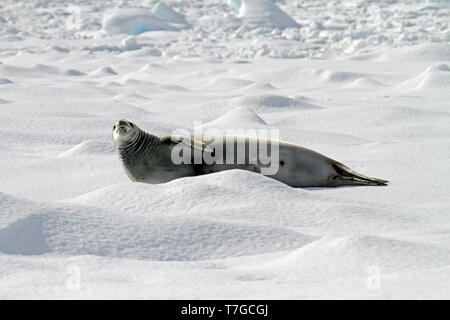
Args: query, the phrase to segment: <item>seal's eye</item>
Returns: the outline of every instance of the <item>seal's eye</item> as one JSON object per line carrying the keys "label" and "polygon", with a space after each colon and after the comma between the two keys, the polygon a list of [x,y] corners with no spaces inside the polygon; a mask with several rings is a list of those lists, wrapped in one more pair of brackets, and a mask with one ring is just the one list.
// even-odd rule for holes
{"label": "seal's eye", "polygon": [[134,125],[134,124],[130,122],[130,125],[133,129]]}
{"label": "seal's eye", "polygon": [[114,125],[113,128],[114,131],[116,129],[116,125]]}

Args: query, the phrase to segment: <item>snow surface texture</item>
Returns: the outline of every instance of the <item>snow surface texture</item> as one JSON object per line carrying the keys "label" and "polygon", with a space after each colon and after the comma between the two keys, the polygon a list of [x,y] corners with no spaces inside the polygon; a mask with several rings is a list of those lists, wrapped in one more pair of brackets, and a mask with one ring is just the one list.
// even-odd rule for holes
{"label": "snow surface texture", "polygon": [[[0,298],[379,298],[450,298],[450,204],[448,194],[450,187],[450,39],[448,2],[416,1],[397,3],[390,1],[165,1],[76,1],[76,5],[58,1],[5,1],[0,2]],[[280,138],[311,148],[342,162],[361,173],[390,180],[389,187],[319,188],[295,189],[260,175],[239,170],[177,180],[161,185],[133,184],[126,176],[115,153],[111,136],[112,124],[123,117],[156,134],[165,135],[178,128],[259,129],[280,129]]]}

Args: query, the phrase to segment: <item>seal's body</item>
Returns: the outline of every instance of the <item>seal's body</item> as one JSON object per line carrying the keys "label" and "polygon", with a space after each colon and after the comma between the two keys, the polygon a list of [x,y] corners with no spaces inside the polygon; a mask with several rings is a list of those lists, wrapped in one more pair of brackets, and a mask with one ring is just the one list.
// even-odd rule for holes
{"label": "seal's body", "polygon": [[[227,139],[214,139],[214,137],[184,137],[172,136],[160,137],[143,131],[134,124],[126,120],[119,120],[113,128],[113,136],[116,148],[126,173],[133,181],[149,183],[164,183],[178,178],[211,173],[233,169],[242,169],[264,174],[293,187],[332,187],[350,185],[386,185],[387,181],[361,175],[342,164],[319,153],[291,143],[259,138],[231,136],[234,140],[233,145],[226,143]],[[270,151],[272,143],[276,142],[277,148],[277,170],[269,174],[263,172],[268,166],[261,163],[261,159],[250,152],[251,147],[263,142]],[[180,149],[192,151],[190,156],[183,155],[188,161],[181,162],[174,160],[174,155],[178,155]],[[222,154],[227,156],[223,161],[215,161],[215,154],[218,149],[222,149]],[[237,150],[246,150],[245,154],[239,159]],[[196,153],[201,158],[195,158]],[[223,141],[218,143],[213,141]]]}

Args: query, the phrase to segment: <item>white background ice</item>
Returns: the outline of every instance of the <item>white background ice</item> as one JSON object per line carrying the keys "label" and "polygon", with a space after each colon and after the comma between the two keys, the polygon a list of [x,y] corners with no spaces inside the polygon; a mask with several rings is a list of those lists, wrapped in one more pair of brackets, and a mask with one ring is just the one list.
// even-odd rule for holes
{"label": "white background ice", "polygon": [[[232,1],[98,1],[4,1],[0,5],[0,298],[293,298],[449,298],[450,251],[450,111],[450,56],[449,3],[433,1],[279,1],[259,3],[254,0]],[[322,188],[294,189],[261,175],[239,170],[177,180],[157,186],[130,182],[123,171],[114,150],[111,134],[113,123],[123,117],[156,134],[165,135],[178,128],[192,129],[196,121],[203,121],[203,128],[280,129],[280,138],[311,148],[346,164],[361,173],[390,180],[388,187]]]}

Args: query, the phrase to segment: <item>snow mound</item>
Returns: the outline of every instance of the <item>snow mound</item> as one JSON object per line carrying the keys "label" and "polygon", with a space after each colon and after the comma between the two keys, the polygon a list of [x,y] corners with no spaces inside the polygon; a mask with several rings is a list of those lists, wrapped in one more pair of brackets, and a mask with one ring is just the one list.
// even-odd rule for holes
{"label": "snow mound", "polygon": [[254,83],[252,82],[254,81],[237,78],[223,77],[218,77],[211,81],[207,86],[208,89],[228,90],[232,90],[236,89],[243,88]]}
{"label": "snow mound", "polygon": [[450,88],[450,69],[448,65],[444,64],[440,64],[438,65],[432,65],[428,67],[424,72],[419,75],[400,84],[399,83],[399,88],[410,90],[431,89],[445,89]]}
{"label": "snow mound", "polygon": [[9,225],[9,226],[0,230],[0,252],[9,254],[28,255],[33,255],[49,253],[51,251],[47,244],[42,225],[39,216],[30,215]]}
{"label": "snow mound", "polygon": [[151,56],[158,57],[162,56],[162,51],[156,48],[144,48],[146,49],[142,49],[142,56]]}
{"label": "snow mound", "polygon": [[[282,183],[259,174],[242,170],[230,170],[222,172],[193,177],[178,179],[167,183],[154,185],[130,183],[117,185],[101,189],[64,201],[68,203],[93,206],[122,211],[125,214],[151,215],[155,217],[174,217],[181,216],[185,218],[189,216],[198,218],[240,221],[251,223],[271,224],[280,226],[287,221],[294,221],[298,224],[305,217],[297,215],[299,211],[304,212],[301,208],[292,208],[293,199],[307,199],[308,194],[302,190],[292,188]],[[280,203],[286,204],[285,209],[280,209]]]}
{"label": "snow mound", "polygon": [[276,87],[280,83],[287,81],[294,83],[299,83],[300,85],[308,87],[312,83],[322,83],[323,85],[332,84],[343,84],[346,82],[356,81],[357,79],[367,77],[367,74],[349,71],[331,70],[331,69],[295,67],[295,68],[279,70],[274,72],[266,77],[264,77],[269,83],[274,83]]}
{"label": "snow mound", "polygon": [[4,75],[16,77],[39,77],[37,78],[45,77],[51,75],[57,75],[61,73],[59,68],[43,64],[37,64],[33,66],[29,67],[24,67],[4,64],[0,64],[0,74]]}
{"label": "snow mound", "polygon": [[440,65],[433,66],[429,66],[427,69],[427,71],[432,71],[436,72],[443,71],[449,72],[450,71],[450,67],[448,65],[444,64],[438,64]]}
{"label": "snow mound", "polygon": [[243,89],[243,91],[253,92],[257,91],[256,92],[262,91],[265,92],[275,90],[277,90],[277,88],[271,84],[267,82],[259,81],[255,82],[254,82]]}
{"label": "snow mound", "polygon": [[49,253],[56,253],[70,255],[92,255],[132,259],[188,261],[224,258],[287,250],[302,247],[318,238],[279,227],[241,223],[234,223],[179,216],[175,217],[153,217],[150,211],[143,215],[125,215],[116,211],[108,211],[75,205],[56,208],[47,208],[16,221],[0,229],[0,252],[11,254],[34,255]]}
{"label": "snow mound", "polygon": [[93,71],[89,73],[90,76],[95,77],[100,77],[116,75],[118,74],[110,67],[108,66],[104,67],[100,67]]}
{"label": "snow mound", "polygon": [[344,88],[355,89],[364,89],[368,90],[373,89],[382,89],[386,87],[384,84],[368,77],[362,77],[344,86]]}
{"label": "snow mound", "polygon": [[394,107],[385,108],[383,114],[378,115],[377,117],[373,117],[373,119],[380,119],[375,122],[378,124],[385,123],[389,123],[394,125],[401,123],[418,123],[422,121],[450,120],[450,115],[446,112],[430,110],[426,110],[419,108],[406,107],[398,106],[392,106]]}
{"label": "snow mound", "polygon": [[31,71],[32,71],[38,74],[42,74],[40,73],[47,74],[59,74],[61,71],[56,67],[44,64],[39,63],[30,68],[28,68],[30,72]]}
{"label": "snow mound", "polygon": [[[366,106],[363,108],[352,106],[336,111],[331,112],[328,110],[322,109],[325,115],[332,116],[339,120],[340,125],[345,126],[350,126],[358,120],[364,127],[384,127],[388,126],[395,127],[400,127],[406,124],[416,124],[433,121],[445,121],[450,118],[450,116],[445,112],[425,109],[421,108],[391,105],[386,106]],[[315,114],[308,118],[308,121],[313,121],[318,126],[320,125],[316,117],[321,115]]]}
{"label": "snow mound", "polygon": [[[156,83],[151,81],[145,80],[146,76],[137,72],[131,72],[131,73],[124,75],[118,82],[125,86],[138,87],[147,88],[147,90],[152,89],[157,85]],[[142,78],[143,80],[139,79]]]}
{"label": "snow mound", "polygon": [[123,101],[128,103],[132,103],[137,102],[148,101],[152,99],[138,94],[126,93],[122,93],[112,97],[113,102],[114,101]]}
{"label": "snow mound", "polygon": [[6,78],[0,78],[0,85],[9,84],[15,83],[14,82]]}
{"label": "snow mound", "polygon": [[328,70],[317,70],[316,72],[319,74],[323,81],[327,83],[338,82],[344,82],[353,80],[358,79],[365,76],[359,73],[349,72],[336,71]]}
{"label": "snow mound", "polygon": [[125,51],[132,51],[141,49],[141,47],[134,36],[130,36],[128,37],[123,39],[123,40],[121,43],[120,48]]}
{"label": "snow mound", "polygon": [[241,6],[242,3],[241,0],[228,0],[227,3],[230,7],[236,10],[239,10]]}
{"label": "snow mound", "polygon": [[98,155],[111,154],[115,152],[115,149],[112,142],[108,143],[104,141],[96,140],[88,140],[81,143],[58,155],[58,157],[69,157],[81,155]]}
{"label": "snow mound", "polygon": [[[184,216],[191,212],[200,212],[206,208],[221,205],[225,208],[230,209],[229,198],[238,196],[250,206],[255,205],[253,201],[244,199],[252,199],[253,194],[282,192],[291,197],[293,193],[300,197],[304,195],[301,190],[291,188],[282,183],[259,174],[242,170],[230,170],[217,173],[178,179],[162,184],[148,184],[132,183],[115,185],[88,193],[74,198],[65,200],[65,202],[107,208],[115,208],[123,211],[144,214],[148,214],[148,210],[152,207],[152,214],[156,216],[160,213],[167,217],[177,215],[182,211]],[[213,210],[207,210],[209,215],[213,215]]]}
{"label": "snow mound", "polygon": [[161,65],[156,63],[147,63],[138,70],[138,71],[143,72],[152,72],[156,69],[163,69],[165,68]]}
{"label": "snow mound", "polygon": [[184,15],[175,11],[164,3],[165,2],[160,2],[153,8],[152,12],[157,16],[163,20],[169,21],[169,22],[177,24],[182,24],[186,25],[187,23],[186,19]]}
{"label": "snow mound", "polygon": [[98,86],[101,88],[116,88],[121,87],[124,85],[120,83],[119,83],[116,81],[106,81],[102,83]]}
{"label": "snow mound", "polygon": [[4,99],[0,98],[0,104],[12,103],[11,102],[11,101]]}
{"label": "snow mound", "polygon": [[439,62],[437,61],[445,62],[450,61],[450,44],[446,43],[432,43],[430,44],[421,44],[413,46],[392,49],[379,56],[376,60],[381,61],[399,61],[403,62],[407,61],[414,62]]}
{"label": "snow mound", "polygon": [[450,88],[450,71],[446,65],[447,69],[443,69],[435,70],[431,69],[426,71],[422,76],[423,79],[420,82],[417,87],[417,89],[446,89]]}
{"label": "snow mound", "polygon": [[[58,235],[65,237],[73,237],[70,246],[60,247],[60,239],[55,239],[54,244],[58,246],[58,252],[77,254],[92,254],[104,256],[154,260],[167,260],[188,261],[212,259],[270,252],[300,247],[314,240],[314,237],[279,228],[250,226],[193,219],[179,218],[141,219],[132,221],[126,220],[117,225],[110,222],[103,224],[98,224],[93,235],[87,223],[81,224],[76,234],[68,228],[61,229]],[[125,219],[117,218],[116,223]],[[127,226],[124,230],[123,225]]]}
{"label": "snow mound", "polygon": [[85,75],[85,73],[81,71],[73,69],[69,69],[65,71],[64,74],[70,76],[81,76]]}
{"label": "snow mound", "polygon": [[277,6],[272,2],[267,0],[242,0],[241,5],[239,11],[239,17],[243,18],[244,22],[251,25],[276,27],[281,28],[297,28],[301,26],[286,13]]}
{"label": "snow mound", "polygon": [[204,124],[204,127],[219,128],[255,128],[263,126],[267,126],[267,123],[262,119],[260,115],[255,112],[252,108],[246,107],[238,107],[228,112],[224,115],[214,120]]}
{"label": "snow mound", "polygon": [[171,30],[172,28],[168,22],[161,19],[153,13],[149,11],[141,9],[115,9],[104,16],[102,27],[108,34],[120,34],[137,35],[144,32],[156,30]]}
{"label": "snow mound", "polygon": [[163,90],[176,91],[185,91],[183,92],[191,91],[187,88],[182,86],[177,85],[165,84],[161,84],[160,83],[159,88]]}
{"label": "snow mound", "polygon": [[0,228],[7,226],[12,223],[27,216],[33,212],[41,207],[41,205],[28,200],[16,197],[0,192]]}
{"label": "snow mound", "polygon": [[306,101],[300,97],[289,97],[281,95],[271,94],[261,94],[257,95],[253,95],[234,99],[237,102],[242,105],[250,107],[257,111],[261,110],[265,111],[276,110],[282,108],[294,108],[298,110],[317,109],[320,108]]}
{"label": "snow mound", "polygon": [[337,198],[332,198],[301,189],[292,188],[282,183],[259,174],[243,170],[229,170],[216,173],[179,179],[167,183],[154,185],[135,183],[118,184],[63,201],[72,204],[94,206],[106,210],[121,211],[123,215],[139,215],[165,218],[178,216],[244,223],[256,223],[264,225],[308,228],[319,226],[324,229],[358,232],[368,232],[401,228],[407,228],[419,221],[425,225],[426,221],[421,210],[383,205],[378,205],[375,210],[371,203],[354,201],[349,204]]}
{"label": "snow mound", "polygon": [[[109,121],[113,120],[116,121],[121,118],[140,117],[145,117],[152,113],[137,106],[121,101],[116,101],[110,98],[106,99],[92,99],[80,101],[73,99],[68,99],[65,97],[60,99],[59,104],[60,108],[56,111],[63,115],[68,113],[64,110],[71,110],[76,111],[76,114],[89,114],[95,116],[99,116],[103,117],[107,113]],[[46,101],[41,100],[35,103],[40,106],[39,115],[42,116],[48,112],[50,107],[46,107]],[[37,110],[32,109],[32,111],[37,113]]]}
{"label": "snow mound", "polygon": [[247,102],[247,104],[252,104],[260,106],[279,107],[283,107],[295,105],[299,102],[298,101],[294,99],[285,96],[279,95],[267,94],[269,95],[257,95],[252,97],[244,98],[243,100]]}
{"label": "snow mound", "polygon": [[450,262],[450,258],[444,249],[435,246],[371,235],[355,235],[336,238],[323,238],[299,249],[276,261],[270,263],[271,267],[276,266],[289,269],[303,270],[304,274],[298,277],[306,277],[310,276],[317,277],[325,276],[329,277],[344,276],[356,276],[367,275],[368,268],[376,266],[381,272],[394,272],[409,269],[419,269],[425,267],[435,267],[444,266]]}

